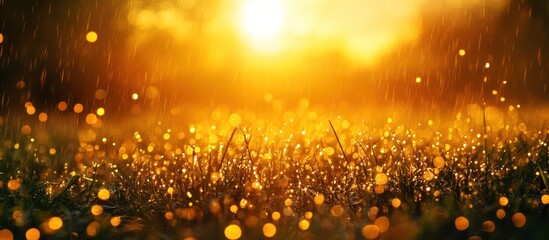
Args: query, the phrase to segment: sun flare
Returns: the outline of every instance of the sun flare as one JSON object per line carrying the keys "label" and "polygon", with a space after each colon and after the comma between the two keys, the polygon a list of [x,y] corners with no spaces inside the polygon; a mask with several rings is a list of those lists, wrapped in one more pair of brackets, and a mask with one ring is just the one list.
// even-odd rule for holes
{"label": "sun flare", "polygon": [[281,33],[285,17],[283,4],[279,1],[273,0],[249,0],[244,5],[242,11],[241,20],[242,28],[246,36],[254,40],[266,40],[274,37]]}

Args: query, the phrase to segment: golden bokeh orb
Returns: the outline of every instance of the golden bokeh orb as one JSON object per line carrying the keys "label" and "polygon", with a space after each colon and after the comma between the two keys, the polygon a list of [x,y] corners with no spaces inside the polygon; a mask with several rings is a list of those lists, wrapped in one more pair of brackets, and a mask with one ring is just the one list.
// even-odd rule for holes
{"label": "golden bokeh orb", "polygon": [[375,239],[379,236],[380,232],[380,230],[378,226],[371,224],[364,226],[361,231],[362,235],[367,239]]}
{"label": "golden bokeh orb", "polygon": [[36,228],[30,228],[25,232],[25,236],[27,240],[38,240],[40,237],[40,231]]}
{"label": "golden bokeh orb", "polygon": [[495,230],[495,223],[492,221],[486,220],[488,221],[483,222],[482,226],[482,230],[485,232],[491,233],[492,232]]}
{"label": "golden bokeh orb", "polygon": [[549,204],[549,194],[545,194],[541,196],[541,200],[542,204],[546,205]]}
{"label": "golden bokeh orb", "polygon": [[263,227],[263,234],[264,236],[269,238],[274,236],[275,235],[277,230],[275,225],[271,223],[266,223]]}
{"label": "golden bokeh orb", "polygon": [[501,196],[498,201],[501,206],[507,206],[509,202],[509,199],[507,197],[503,196]]}
{"label": "golden bokeh orb", "polygon": [[457,230],[462,231],[466,230],[469,226],[469,221],[466,217],[462,216],[460,216],[455,219],[455,226]]}
{"label": "golden bokeh orb", "polygon": [[310,226],[310,222],[308,220],[304,219],[302,219],[298,224],[300,229],[303,230],[307,230]]}
{"label": "golden bokeh orb", "polygon": [[53,217],[49,219],[48,223],[48,227],[52,230],[59,230],[63,225],[63,220],[61,218],[57,217]]}
{"label": "golden bokeh orb", "polygon": [[519,228],[523,227],[526,223],[526,216],[522,213],[518,212],[514,214],[513,213],[512,219],[513,225],[518,228]]}
{"label": "golden bokeh orb", "polygon": [[229,239],[233,240],[238,239],[242,236],[242,232],[241,228],[237,225],[235,224],[231,224],[225,228],[224,233],[226,238]]}
{"label": "golden bokeh orb", "polygon": [[96,42],[98,38],[98,34],[97,33],[93,31],[89,31],[86,35],[86,40],[91,43],[92,43]]}
{"label": "golden bokeh orb", "polygon": [[12,232],[8,229],[3,229],[1,230],[0,231],[0,239],[3,240],[13,240],[14,238],[14,236]]}
{"label": "golden bokeh orb", "polygon": [[110,198],[110,194],[109,190],[105,189],[106,188],[101,188],[98,192],[97,196],[98,196],[99,199],[104,200],[108,200]]}

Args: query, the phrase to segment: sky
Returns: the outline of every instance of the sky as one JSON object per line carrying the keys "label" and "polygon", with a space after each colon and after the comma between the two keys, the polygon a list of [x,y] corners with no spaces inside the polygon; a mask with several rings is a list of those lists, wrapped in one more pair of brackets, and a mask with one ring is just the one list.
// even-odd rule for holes
{"label": "sky", "polygon": [[[168,111],[175,106],[194,108],[214,108],[219,105],[261,111],[277,100],[290,108],[305,98],[313,105],[323,106],[334,111],[345,105],[349,109],[397,108],[406,111],[443,112],[448,109],[459,110],[470,104],[486,103],[502,109],[519,105],[525,108],[539,108],[549,103],[548,84],[549,58],[549,0],[523,0],[363,1],[354,0],[334,1],[217,0],[213,1],[179,0],[156,1],[146,0],[36,1],[0,0],[0,98],[0,112],[25,111],[23,103],[30,101],[39,109],[54,111],[59,101],[80,102],[87,106],[107,105],[113,113],[123,115],[131,111],[133,94],[137,93],[148,108]],[[105,90],[107,98],[97,98],[97,90]],[[97,34],[97,39],[90,41],[87,37],[90,32]]]}

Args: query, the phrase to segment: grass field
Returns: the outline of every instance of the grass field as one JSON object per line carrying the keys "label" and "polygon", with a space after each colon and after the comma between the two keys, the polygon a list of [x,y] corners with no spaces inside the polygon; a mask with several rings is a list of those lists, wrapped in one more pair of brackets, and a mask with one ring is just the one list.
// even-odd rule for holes
{"label": "grass field", "polygon": [[471,112],[460,114],[450,120],[428,120],[409,124],[390,117],[381,121],[329,118],[305,108],[284,114],[284,119],[277,120],[224,111],[213,111],[210,118],[200,123],[188,124],[143,123],[102,125],[99,118],[70,113],[63,119],[51,115],[49,120],[39,119],[23,121],[23,117],[2,118],[0,172],[0,239],[184,239],[256,239],[261,238],[294,239],[543,239],[549,232],[549,197],[547,173],[549,167],[548,130],[542,123],[529,127],[517,113],[519,109],[510,109],[497,119]]}

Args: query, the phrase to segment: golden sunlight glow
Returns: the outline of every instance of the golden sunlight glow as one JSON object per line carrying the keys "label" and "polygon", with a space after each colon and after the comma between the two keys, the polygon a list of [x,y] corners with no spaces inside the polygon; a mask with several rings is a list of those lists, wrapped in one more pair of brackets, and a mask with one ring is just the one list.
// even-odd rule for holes
{"label": "golden sunlight glow", "polygon": [[281,32],[284,21],[284,11],[282,3],[280,1],[272,0],[250,0],[243,5],[241,24],[244,31],[247,35],[255,40],[267,39],[275,36]]}

